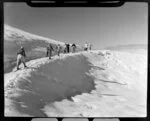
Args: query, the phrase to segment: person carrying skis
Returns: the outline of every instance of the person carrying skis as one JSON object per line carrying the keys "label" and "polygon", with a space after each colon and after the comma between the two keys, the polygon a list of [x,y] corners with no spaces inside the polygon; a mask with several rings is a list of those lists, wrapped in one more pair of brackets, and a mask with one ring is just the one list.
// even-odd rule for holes
{"label": "person carrying skis", "polygon": [[73,43],[72,45],[73,53],[75,53],[76,47],[77,46]]}
{"label": "person carrying skis", "polygon": [[17,53],[17,66],[16,64],[17,70],[19,70],[19,66],[22,62],[23,64],[25,69],[26,66],[27,68],[25,61],[26,54],[23,46],[22,45],[20,49]]}
{"label": "person carrying skis", "polygon": [[50,57],[48,58],[51,59],[52,53],[53,49],[54,50],[51,44],[49,44],[49,46],[47,48],[46,57]]}

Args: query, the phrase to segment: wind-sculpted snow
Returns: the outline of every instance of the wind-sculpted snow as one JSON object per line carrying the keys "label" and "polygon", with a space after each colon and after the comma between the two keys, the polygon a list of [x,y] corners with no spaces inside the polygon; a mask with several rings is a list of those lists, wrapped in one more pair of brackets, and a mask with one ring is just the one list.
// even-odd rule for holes
{"label": "wind-sculpted snow", "polygon": [[[54,60],[50,62],[47,58],[43,58],[38,60],[32,61],[27,64],[29,68],[27,69],[9,73],[5,75],[5,93],[6,97],[9,97],[8,100],[14,102],[13,104],[7,106],[7,102],[6,105],[6,110],[14,104],[13,108],[17,108],[16,109],[12,111],[12,112],[16,112],[15,110],[16,110],[22,114],[30,115],[35,116],[47,116],[41,109],[47,104],[51,103],[55,101],[61,101],[62,99],[66,99],[71,100],[71,96],[72,96],[83,93],[84,92],[90,92],[93,88],[94,90],[94,85],[93,78],[91,77],[87,74],[90,68],[90,64],[83,55],[80,55],[76,54],[75,56],[71,56],[63,57],[60,59],[54,56]],[[5,115],[12,115],[8,113],[7,113],[7,110]]]}
{"label": "wind-sculpted snow", "polygon": [[[44,109],[45,113],[49,116],[63,116],[68,117],[73,116],[94,117],[145,117],[146,115],[146,109],[147,77],[147,56],[146,52],[145,55],[141,54],[131,54],[127,52],[122,52],[102,51],[104,52],[97,53],[85,54],[85,55],[93,65],[93,66],[90,71],[90,76],[94,77],[95,88],[97,89],[91,91],[90,93],[82,93],[81,95],[73,96],[72,97],[72,101],[65,99],[63,101],[59,101],[55,102],[52,104],[47,104]],[[101,60],[102,56],[104,56],[104,60]]]}
{"label": "wind-sculpted snow", "polygon": [[27,69],[18,71],[5,74],[5,116],[45,116],[54,117],[58,116],[63,117],[146,117],[146,107],[147,79],[147,53],[144,49],[142,53],[135,54],[127,52],[108,51],[102,50],[104,51],[97,51],[85,52],[74,54],[61,55],[61,57],[54,57],[52,61],[50,61],[46,58],[36,59],[38,60],[32,60],[26,64],[30,67]]}

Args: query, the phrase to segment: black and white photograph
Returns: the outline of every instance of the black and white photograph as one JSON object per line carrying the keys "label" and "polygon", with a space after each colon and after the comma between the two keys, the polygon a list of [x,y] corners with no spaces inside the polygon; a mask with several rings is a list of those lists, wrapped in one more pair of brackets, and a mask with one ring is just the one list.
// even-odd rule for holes
{"label": "black and white photograph", "polygon": [[[4,5],[4,56],[4,116],[7,117],[86,117],[147,117],[147,94],[148,46],[148,4],[140,2],[127,2],[123,5],[119,7],[36,7],[31,7],[25,3],[14,2],[5,2]],[[63,121],[69,121],[71,120],[65,119]],[[94,119],[94,121],[99,121],[99,119]],[[80,119],[86,121],[87,119]],[[55,118],[50,120],[56,120]]]}

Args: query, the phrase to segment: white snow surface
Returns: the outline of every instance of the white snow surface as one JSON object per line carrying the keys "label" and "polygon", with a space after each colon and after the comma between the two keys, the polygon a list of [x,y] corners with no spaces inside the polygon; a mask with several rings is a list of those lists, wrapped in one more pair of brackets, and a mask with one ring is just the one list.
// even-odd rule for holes
{"label": "white snow surface", "polygon": [[[48,60],[48,58],[44,58],[33,60],[27,62],[28,69],[23,69],[15,72],[11,72],[4,75],[5,101],[5,116],[43,116],[54,117],[58,116],[63,117],[146,117],[147,84],[147,54],[146,50],[141,50],[140,49],[141,53],[135,53],[114,51],[104,50],[99,51],[81,52],[75,54],[69,53],[71,54],[61,55],[60,57],[54,56],[52,60]],[[73,86],[76,85],[75,89],[77,90],[87,85],[87,78],[84,80],[81,87],[76,88],[81,85],[74,81],[69,89],[69,82],[65,82],[65,80],[56,77],[54,82],[56,86],[52,90],[52,87],[45,85],[48,83],[41,78],[47,79],[48,81],[52,80],[51,75],[59,74],[59,71],[55,73],[55,70],[52,65],[54,64],[59,65],[63,67],[63,69],[60,74],[60,76],[62,72],[68,73],[68,77],[61,77],[65,79],[72,77],[76,80],[81,76],[80,71],[82,72],[85,65],[81,61],[85,61],[86,59],[89,63],[90,68],[89,71],[85,71],[85,75],[87,75],[93,79],[94,84],[94,88],[87,92],[86,91],[71,95],[68,96],[72,99],[68,99],[65,95],[73,90]],[[37,84],[35,89],[40,92],[41,86],[45,86],[44,93],[35,93],[30,85]],[[62,66],[67,62],[74,62],[76,66],[74,65],[72,70],[68,70],[70,68]],[[53,99],[50,102],[48,98],[52,98],[53,92],[56,92],[53,94],[62,96],[61,100]],[[54,69],[47,72],[48,74],[41,72],[40,69],[48,68],[49,65],[49,69]],[[30,98],[26,95],[32,94]],[[63,86],[65,87],[59,92]],[[45,94],[43,98],[41,94]],[[73,64],[68,64],[69,67]],[[73,75],[78,72],[78,75]],[[79,66],[82,68],[78,70]],[[37,75],[38,78],[34,79]],[[38,103],[35,106],[34,103]],[[81,67],[82,63],[84,65]],[[53,85],[53,82],[50,83]],[[23,88],[20,86],[23,85]]]}

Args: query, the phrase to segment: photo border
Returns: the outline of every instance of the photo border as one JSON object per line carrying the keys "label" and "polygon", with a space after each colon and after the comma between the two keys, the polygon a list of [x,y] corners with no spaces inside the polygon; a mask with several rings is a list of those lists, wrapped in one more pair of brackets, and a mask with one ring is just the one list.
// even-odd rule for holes
{"label": "photo border", "polygon": [[[4,36],[4,7],[3,3],[8,2],[27,2],[28,5],[32,5],[31,4],[30,0],[2,0],[0,3],[0,40],[1,38],[0,47],[0,59],[1,65],[0,63],[1,72],[1,76],[0,74],[1,79],[0,84],[1,87],[0,88],[1,95],[0,96],[0,115],[0,120],[3,121],[18,121],[16,120],[25,121],[31,121],[32,119],[33,118],[43,118],[43,117],[5,117],[4,114],[4,63],[3,59],[4,51],[3,53],[4,48],[3,44]],[[147,73],[148,71],[147,78],[147,117],[127,117],[44,117],[45,118],[56,118],[60,121],[64,120],[62,119],[65,118],[74,118],[78,119],[85,118],[87,119],[88,118],[89,121],[92,121],[94,119],[112,119],[119,118],[120,121],[127,121],[125,120],[132,121],[150,121],[150,116],[149,99],[150,95],[149,90],[149,81],[148,83],[150,61],[149,58],[149,51],[150,29],[149,18],[150,20],[150,0],[122,0],[120,1],[127,2],[144,2],[148,4],[148,64]],[[79,4],[69,5],[65,4],[65,5],[61,2],[57,2],[51,6],[45,6],[48,7],[105,7],[105,4],[101,5],[99,5],[95,2],[89,2],[93,0],[85,0],[83,1],[88,1],[88,3],[89,4],[77,3]],[[110,5],[106,7],[113,7]],[[34,7],[38,7],[36,4]],[[99,0],[94,0],[97,1],[101,1]],[[41,7],[43,7],[43,4],[42,6],[38,6]],[[54,1],[54,0],[50,0],[50,1]],[[55,1],[59,1],[57,0],[55,0]],[[122,2],[121,4],[123,5]],[[74,1],[76,0],[72,0]]]}

